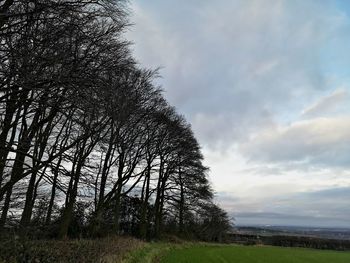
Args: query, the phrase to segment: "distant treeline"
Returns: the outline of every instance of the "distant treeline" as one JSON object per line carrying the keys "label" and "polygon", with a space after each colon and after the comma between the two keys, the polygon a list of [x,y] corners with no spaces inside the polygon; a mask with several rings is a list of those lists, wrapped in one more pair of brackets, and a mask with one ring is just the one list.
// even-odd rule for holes
{"label": "distant treeline", "polygon": [[143,238],[157,237],[163,232],[207,240],[219,240],[230,228],[230,220],[225,212],[213,203],[213,192],[207,178],[208,168],[203,165],[203,156],[189,124],[164,98],[160,88],[153,83],[158,70],[143,69],[134,59],[130,50],[130,43],[124,38],[123,33],[129,25],[127,4],[120,0],[5,0],[0,3],[0,204],[1,211],[0,231],[34,235],[39,237],[100,236],[115,233],[128,233]]}
{"label": "distant treeline", "polygon": [[239,234],[229,234],[230,238],[228,240],[242,244],[249,245],[255,245],[260,244],[276,246],[289,247],[298,247],[319,249],[338,250],[342,251],[345,250],[350,250],[350,240],[327,239],[323,238],[311,237],[306,236],[276,235],[267,236],[261,235]]}

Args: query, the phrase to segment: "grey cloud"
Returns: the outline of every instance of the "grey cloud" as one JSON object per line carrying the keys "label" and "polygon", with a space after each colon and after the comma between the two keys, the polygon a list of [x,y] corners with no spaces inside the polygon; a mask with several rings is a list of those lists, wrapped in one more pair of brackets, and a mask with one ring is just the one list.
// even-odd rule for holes
{"label": "grey cloud", "polygon": [[222,192],[219,192],[215,194],[215,197],[218,201],[219,199],[221,203],[223,202],[228,203],[232,202],[239,201],[239,198],[234,196],[232,193],[228,192],[220,191]]}
{"label": "grey cloud", "polygon": [[275,129],[266,130],[241,146],[241,151],[252,160],[256,160],[271,162],[293,162],[303,165],[332,166],[337,166],[348,167],[350,164],[350,155],[348,154],[350,150],[350,117],[336,117],[334,118],[321,118],[298,122],[292,124],[288,126],[282,127]]}
{"label": "grey cloud", "polygon": [[289,204],[285,206],[284,210],[287,211],[289,206],[289,211],[293,208],[299,206],[299,209],[304,211],[298,211],[298,215],[310,216],[316,218],[329,218],[338,219],[344,221],[349,221],[350,217],[350,209],[348,201],[350,197],[350,187],[340,187],[336,188],[331,188],[323,190],[311,192],[297,193],[291,196],[284,200],[284,202]]}
{"label": "grey cloud", "polygon": [[236,220],[236,225],[264,225],[287,226],[301,226],[324,227],[335,227],[333,226],[349,228],[350,226],[347,219],[344,220],[335,218],[321,217],[303,216],[292,214],[268,213],[238,213],[233,215]]}
{"label": "grey cloud", "polygon": [[[261,200],[261,205],[257,207],[255,211],[251,209],[252,205],[246,200],[240,200],[234,197],[232,200],[228,195],[224,195],[222,200],[218,198],[219,203],[229,211],[235,217],[238,224],[258,224],[295,225],[334,226],[334,225],[346,227],[350,227],[350,209],[348,200],[350,199],[350,187],[338,187],[336,188],[329,188],[324,190],[309,192],[302,192],[291,194],[284,196],[277,196],[269,200]],[[249,207],[249,210],[244,210],[243,207]],[[236,210],[239,206],[242,210]],[[275,211],[279,211],[277,214]]]}

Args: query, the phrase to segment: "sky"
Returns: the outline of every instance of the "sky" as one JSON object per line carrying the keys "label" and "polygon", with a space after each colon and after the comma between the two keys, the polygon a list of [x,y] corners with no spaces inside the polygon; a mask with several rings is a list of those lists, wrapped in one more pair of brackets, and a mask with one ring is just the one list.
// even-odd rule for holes
{"label": "sky", "polygon": [[147,0],[130,1],[130,19],[133,24],[126,33],[126,37],[133,42],[132,49],[137,60],[145,67],[160,68],[161,77],[156,82],[163,87],[165,96],[191,124],[205,157],[205,163],[210,169],[210,179],[216,192],[216,202],[233,216],[237,225],[281,225],[331,227],[350,227],[350,12],[350,1],[306,0]]}

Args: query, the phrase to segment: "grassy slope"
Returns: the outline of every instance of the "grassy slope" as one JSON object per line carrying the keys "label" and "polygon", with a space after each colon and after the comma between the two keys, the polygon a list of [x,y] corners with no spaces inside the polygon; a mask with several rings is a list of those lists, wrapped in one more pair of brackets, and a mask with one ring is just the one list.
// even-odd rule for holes
{"label": "grassy slope", "polygon": [[132,238],[124,237],[113,237],[93,240],[72,240],[60,241],[56,240],[26,241],[12,240],[0,241],[0,263],[5,262],[39,262],[46,263],[57,262],[92,263],[97,262],[116,263],[120,262],[125,263],[152,263],[156,262],[165,263],[215,263],[219,262],[223,263],[227,262],[244,263],[337,263],[350,263],[350,252],[341,252],[291,248],[246,246],[230,245],[222,245],[203,243],[193,243],[170,240],[170,243],[164,242],[146,243]]}
{"label": "grassy slope", "polygon": [[345,252],[325,251],[308,249],[294,248],[267,247],[261,247],[253,246],[249,247],[245,246],[238,246],[232,245],[230,246],[194,246],[189,248],[172,250],[164,256],[160,262],[163,263],[217,263],[219,262],[224,263],[228,262],[245,263],[350,263],[350,252]]}

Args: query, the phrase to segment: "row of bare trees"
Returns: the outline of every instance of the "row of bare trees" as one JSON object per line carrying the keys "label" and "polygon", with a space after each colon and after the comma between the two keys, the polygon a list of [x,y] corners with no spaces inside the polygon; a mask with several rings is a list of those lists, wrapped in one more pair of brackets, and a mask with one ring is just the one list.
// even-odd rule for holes
{"label": "row of bare trees", "polygon": [[0,230],[13,225],[25,234],[31,226],[58,226],[55,233],[61,238],[73,233],[77,219],[90,235],[101,235],[108,233],[130,232],[141,237],[159,236],[162,231],[173,229],[182,234],[191,229],[190,224],[197,226],[197,232],[210,232],[207,228],[213,220],[221,220],[226,227],[222,232],[228,231],[229,221],[226,214],[212,203],[213,193],[206,176],[207,168],[203,166],[201,151],[188,123],[165,101],[159,88],[152,83],[158,72],[141,68],[133,58],[129,47],[130,43],[124,39],[123,33],[128,24],[126,3],[115,0],[8,0],[0,2],[0,183]]}

